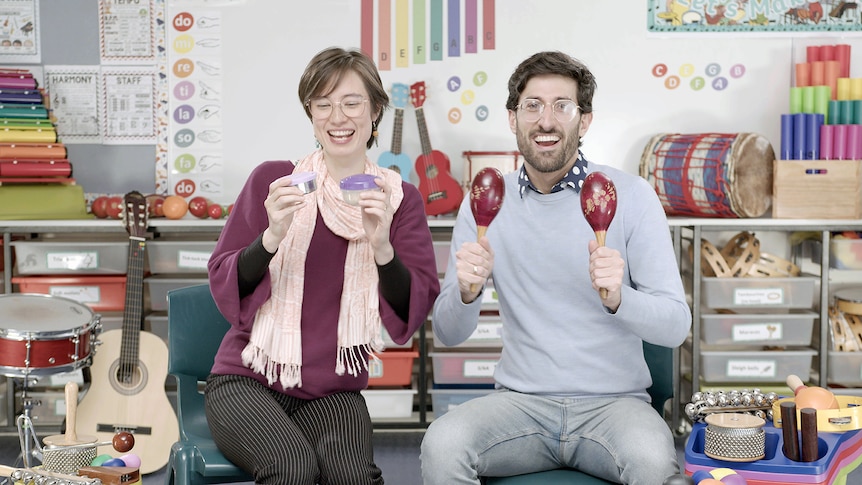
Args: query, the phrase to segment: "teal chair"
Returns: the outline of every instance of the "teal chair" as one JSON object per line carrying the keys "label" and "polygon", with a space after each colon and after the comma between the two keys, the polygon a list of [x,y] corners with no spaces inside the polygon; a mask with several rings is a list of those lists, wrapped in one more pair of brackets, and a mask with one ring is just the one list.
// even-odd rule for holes
{"label": "teal chair", "polygon": [[175,377],[177,389],[177,410],[180,438],[171,448],[166,474],[166,485],[185,485],[211,483],[250,482],[253,478],[231,462],[218,450],[210,432],[206,418],[203,395],[198,389],[199,383],[205,381],[213,365],[214,357],[229,324],[215,306],[208,284],[170,290],[167,295],[168,309],[169,373]]}
{"label": "teal chair", "polygon": [[[663,416],[665,402],[672,397],[674,392],[673,375],[674,371],[673,360],[673,349],[654,345],[644,342],[644,355],[652,377],[653,385],[647,390],[652,399],[652,406]],[[572,469],[558,469],[509,477],[486,477],[484,484],[489,485],[605,485],[612,483]]]}

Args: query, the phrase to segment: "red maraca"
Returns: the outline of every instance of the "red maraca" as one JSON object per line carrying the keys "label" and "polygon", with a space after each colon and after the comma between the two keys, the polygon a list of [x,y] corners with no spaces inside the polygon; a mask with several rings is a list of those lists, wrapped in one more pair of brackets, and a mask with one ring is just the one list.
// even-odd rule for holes
{"label": "red maraca", "polygon": [[[615,214],[617,203],[617,195],[615,186],[608,176],[602,172],[590,172],[586,177],[580,192],[581,205],[586,220],[594,231],[597,243],[601,246],[605,245],[606,232]],[[603,299],[607,297],[607,289],[601,288],[600,295]]]}
{"label": "red maraca", "polygon": [[[472,182],[470,196],[470,207],[477,225],[477,241],[485,235],[488,227],[501,208],[505,191],[503,177],[500,171],[492,167],[485,167],[478,171]],[[474,284],[470,290],[475,292],[479,290],[478,285]]]}

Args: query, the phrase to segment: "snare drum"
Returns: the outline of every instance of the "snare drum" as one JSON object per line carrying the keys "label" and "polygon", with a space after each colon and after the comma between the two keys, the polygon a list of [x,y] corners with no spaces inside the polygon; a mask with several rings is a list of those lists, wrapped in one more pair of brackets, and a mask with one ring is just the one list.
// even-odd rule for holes
{"label": "snare drum", "polygon": [[97,335],[101,329],[98,315],[86,306],[71,299],[43,294],[0,294],[0,375],[15,377],[40,376],[73,371],[92,363],[92,353],[97,342]]}

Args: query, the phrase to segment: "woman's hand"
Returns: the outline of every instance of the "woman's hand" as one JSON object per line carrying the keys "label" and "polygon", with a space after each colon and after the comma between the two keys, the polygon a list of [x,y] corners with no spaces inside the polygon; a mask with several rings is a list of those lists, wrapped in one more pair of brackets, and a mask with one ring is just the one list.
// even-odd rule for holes
{"label": "woman's hand", "polygon": [[380,191],[370,190],[359,193],[359,204],[362,212],[362,221],[365,232],[374,252],[375,262],[379,265],[388,264],[394,257],[394,250],[389,239],[391,225],[395,211],[390,202],[391,190],[382,177],[375,177],[375,182],[381,189]]}
{"label": "woman's hand", "polygon": [[265,249],[271,253],[275,253],[280,243],[284,238],[291,223],[295,212],[307,204],[305,195],[297,186],[292,186],[291,176],[288,175],[275,180],[270,184],[269,189],[264,205],[267,214],[269,226],[264,232],[262,242]]}

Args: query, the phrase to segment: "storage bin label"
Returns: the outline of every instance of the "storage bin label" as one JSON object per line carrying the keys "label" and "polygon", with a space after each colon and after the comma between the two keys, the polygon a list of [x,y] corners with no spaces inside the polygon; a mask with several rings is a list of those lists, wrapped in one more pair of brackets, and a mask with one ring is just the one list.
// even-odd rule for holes
{"label": "storage bin label", "polygon": [[495,340],[500,338],[502,333],[502,323],[479,323],[474,331],[471,335],[468,340]]}
{"label": "storage bin label", "polygon": [[196,269],[207,270],[207,264],[211,254],[210,252],[192,251],[179,251],[178,256],[177,267],[185,269]]}
{"label": "storage bin label", "polygon": [[732,341],[738,342],[773,340],[779,340],[783,338],[783,323],[759,323],[757,324],[738,324],[733,326],[732,331]]}
{"label": "storage bin label", "polygon": [[52,252],[46,253],[46,265],[48,269],[67,269],[71,270],[82,269],[95,269],[99,268],[99,263],[98,252]]}
{"label": "storage bin label", "polygon": [[727,364],[726,373],[726,377],[758,377],[756,378],[776,377],[777,366],[775,360],[728,360]]}
{"label": "storage bin label", "polygon": [[384,374],[384,367],[383,363],[381,359],[377,358],[370,357],[368,364],[368,372],[369,378],[382,378]]}
{"label": "storage bin label", "polygon": [[80,303],[98,303],[101,301],[100,288],[99,286],[49,286],[49,294],[53,296],[65,297],[76,301]]}
{"label": "storage bin label", "polygon": [[777,305],[784,304],[784,293],[783,288],[736,288],[734,291],[734,305]]}
{"label": "storage bin label", "polygon": [[465,360],[463,364],[463,377],[476,378],[493,377],[494,372],[497,362],[496,360]]}

